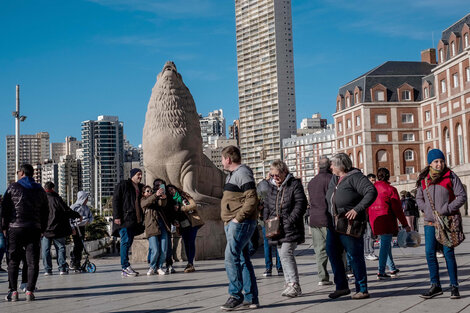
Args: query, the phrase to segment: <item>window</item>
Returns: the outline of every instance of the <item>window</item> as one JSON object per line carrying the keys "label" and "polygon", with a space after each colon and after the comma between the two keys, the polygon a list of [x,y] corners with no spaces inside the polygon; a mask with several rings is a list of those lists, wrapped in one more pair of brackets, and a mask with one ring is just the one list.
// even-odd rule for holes
{"label": "window", "polygon": [[460,124],[457,127],[457,140],[458,150],[459,160],[459,164],[463,164],[464,162],[464,152],[463,141],[463,137],[462,128]]}
{"label": "window", "polygon": [[429,90],[426,86],[424,89],[424,98],[429,98]]}
{"label": "window", "polygon": [[340,121],[338,124],[338,128],[339,132],[342,132],[342,124]]}
{"label": "window", "polygon": [[377,153],[377,161],[380,162],[386,162],[387,160],[387,152],[384,150],[379,150]]}
{"label": "window", "polygon": [[445,93],[446,91],[446,80],[444,79],[440,81],[441,87],[441,93]]}
{"label": "window", "polygon": [[406,90],[402,91],[401,98],[402,96],[402,100],[411,100],[411,92],[409,90]]}
{"label": "window", "polygon": [[439,49],[439,56],[440,62],[444,62],[444,58],[443,49],[441,49],[443,48]]}
{"label": "window", "polygon": [[363,162],[363,156],[361,150],[358,154],[359,164],[362,164]]}
{"label": "window", "polygon": [[356,116],[356,126],[360,126],[361,121],[361,117],[360,116]]}
{"label": "window", "polygon": [[377,134],[376,137],[377,142],[387,142],[388,140],[388,134]]}
{"label": "window", "polygon": [[339,146],[342,150],[343,146],[343,142],[342,139],[339,143]]}
{"label": "window", "polygon": [[464,36],[464,44],[466,48],[469,44],[469,35],[467,32]]}
{"label": "window", "polygon": [[470,67],[466,67],[465,72],[466,70],[466,82],[470,82]]}
{"label": "window", "polygon": [[459,86],[459,82],[458,73],[455,73],[452,75],[453,79],[453,87],[455,88]]}
{"label": "window", "polygon": [[352,125],[351,123],[351,119],[347,119],[347,128],[350,129]]}
{"label": "window", "polygon": [[425,111],[425,121],[429,121],[431,119],[431,115],[430,111]]}
{"label": "window", "polygon": [[402,114],[402,123],[413,123],[413,114],[409,113],[404,113],[406,114]]}
{"label": "window", "polygon": [[451,52],[452,56],[455,56],[456,54],[455,43],[454,40],[451,44]]}
{"label": "window", "polygon": [[346,99],[347,107],[350,107],[350,97],[347,97]]}
{"label": "window", "polygon": [[426,131],[426,138],[427,140],[431,140],[432,136],[432,135],[431,131]]}
{"label": "window", "polygon": [[375,94],[375,100],[378,101],[384,101],[385,99],[385,95],[384,91],[378,90],[380,91],[376,91]]}
{"label": "window", "polygon": [[361,135],[358,135],[357,138],[357,142],[358,144],[362,144],[362,139]]}
{"label": "window", "polygon": [[405,162],[406,161],[413,161],[414,159],[414,154],[413,150],[406,150],[404,153]]}
{"label": "window", "polygon": [[376,124],[387,124],[387,115],[385,114],[376,114]]}
{"label": "window", "polygon": [[406,133],[404,134],[403,135],[403,141],[414,141],[415,139],[414,134],[412,133]]}
{"label": "window", "polygon": [[349,147],[353,146],[352,138],[349,138],[348,141],[348,145]]}
{"label": "window", "polygon": [[355,104],[358,104],[359,102],[359,93],[356,93],[355,96]]}
{"label": "window", "polygon": [[414,167],[408,167],[408,165],[405,169],[405,174],[411,174],[415,172],[414,169]]}

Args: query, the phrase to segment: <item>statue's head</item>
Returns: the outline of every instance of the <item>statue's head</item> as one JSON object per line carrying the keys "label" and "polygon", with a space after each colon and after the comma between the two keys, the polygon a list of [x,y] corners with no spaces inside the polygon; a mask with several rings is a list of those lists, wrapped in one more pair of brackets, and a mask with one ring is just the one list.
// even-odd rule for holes
{"label": "statue's head", "polygon": [[180,85],[184,85],[183,80],[181,74],[179,74],[176,68],[176,65],[171,61],[167,61],[164,66],[162,70],[157,76],[157,84],[162,83],[160,84],[168,85],[168,87],[173,88],[177,88],[182,86]]}

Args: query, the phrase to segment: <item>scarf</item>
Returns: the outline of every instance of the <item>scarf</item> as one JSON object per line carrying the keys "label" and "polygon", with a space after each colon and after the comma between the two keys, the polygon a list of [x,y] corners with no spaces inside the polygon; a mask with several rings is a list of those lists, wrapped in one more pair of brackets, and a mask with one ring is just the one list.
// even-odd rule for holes
{"label": "scarf", "polygon": [[177,192],[179,191],[176,191],[174,197],[173,195],[173,199],[174,199],[176,203],[181,205],[183,201],[182,196]]}
{"label": "scarf", "polygon": [[433,183],[440,177],[442,176],[443,170],[438,170],[431,167],[429,167],[429,172],[430,178]]}

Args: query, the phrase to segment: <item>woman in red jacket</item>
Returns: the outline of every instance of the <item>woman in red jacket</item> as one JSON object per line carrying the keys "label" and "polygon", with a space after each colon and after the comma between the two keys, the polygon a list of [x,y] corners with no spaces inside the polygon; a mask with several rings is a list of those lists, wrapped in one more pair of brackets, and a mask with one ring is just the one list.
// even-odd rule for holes
{"label": "woman in red jacket", "polygon": [[[375,235],[380,235],[380,242],[379,265],[377,279],[382,280],[389,279],[396,276],[399,271],[395,266],[393,261],[391,243],[392,237],[398,233],[397,217],[408,233],[410,229],[405,216],[401,207],[401,202],[396,188],[389,184],[390,173],[388,169],[384,168],[379,168],[377,174],[378,181],[374,184],[377,190],[378,195],[374,203],[369,207],[368,211],[370,223],[372,230]],[[390,270],[390,275],[385,273],[386,264]]]}

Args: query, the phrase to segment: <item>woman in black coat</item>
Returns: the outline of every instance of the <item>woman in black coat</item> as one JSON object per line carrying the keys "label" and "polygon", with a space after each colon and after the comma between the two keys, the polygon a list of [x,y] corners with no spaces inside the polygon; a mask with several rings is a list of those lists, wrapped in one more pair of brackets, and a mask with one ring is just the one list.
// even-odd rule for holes
{"label": "woman in black coat", "polygon": [[280,160],[276,160],[271,164],[270,175],[271,177],[269,189],[264,202],[264,207],[263,218],[266,224],[269,219],[279,216],[281,224],[280,229],[280,235],[275,238],[270,238],[270,244],[277,244],[280,257],[283,268],[285,281],[287,286],[281,295],[291,297],[295,297],[302,294],[299,282],[299,278],[297,266],[294,254],[297,245],[305,241],[305,234],[303,218],[307,208],[307,201],[301,181],[293,177],[289,172],[287,165]]}

